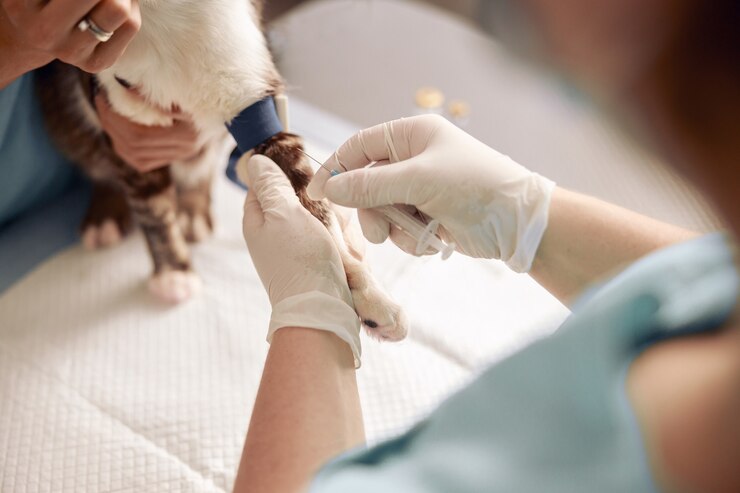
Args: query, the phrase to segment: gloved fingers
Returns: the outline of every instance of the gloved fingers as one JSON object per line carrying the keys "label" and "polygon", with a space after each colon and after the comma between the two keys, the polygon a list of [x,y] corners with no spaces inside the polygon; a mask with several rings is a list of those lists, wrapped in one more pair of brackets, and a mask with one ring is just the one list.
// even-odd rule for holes
{"label": "gloved fingers", "polygon": [[244,205],[243,213],[243,231],[245,238],[248,232],[254,231],[264,224],[264,215],[260,204],[255,193],[250,190],[247,194]]}
{"label": "gloved fingers", "polygon": [[388,237],[390,233],[390,229],[391,225],[384,215],[372,209],[358,209],[357,214],[364,237],[373,244],[382,244]]}
{"label": "gloved fingers", "polygon": [[381,161],[392,162],[399,162],[412,157],[409,151],[408,139],[406,134],[403,130],[405,124],[403,119],[381,124],[362,130],[353,136],[338,148],[336,152],[325,162],[322,168],[318,170],[308,187],[307,192],[309,197],[314,200],[319,200],[325,198],[325,186],[331,175],[329,169],[341,173],[363,168],[372,163]]}
{"label": "gloved fingers", "polygon": [[[418,240],[394,225],[391,225],[389,237],[392,242],[399,248],[405,252],[413,256],[418,256],[416,252]],[[432,253],[434,252],[425,252],[425,254]]]}
{"label": "gloved fingers", "polygon": [[336,205],[332,203],[332,209],[334,210],[339,226],[341,230],[342,236],[349,251],[355,258],[360,259],[364,258],[367,242],[361,230],[361,226],[355,218],[354,210]]}
{"label": "gloved fingers", "polygon": [[403,120],[396,120],[391,122],[380,124],[360,131],[340,146],[327,162],[328,165],[336,165],[343,166],[345,171],[362,168],[373,162],[384,160],[395,162],[413,157],[403,150],[409,149],[407,145],[401,145],[405,136],[403,130]]}
{"label": "gloved fingers", "polygon": [[238,163],[237,172],[239,177],[255,195],[265,216],[266,215],[280,212],[286,205],[300,205],[297,195],[284,172],[268,157],[261,155],[253,155],[247,162],[243,159]]}
{"label": "gloved fingers", "polygon": [[309,183],[307,190],[307,194],[310,199],[317,201],[326,198],[324,191],[327,182],[331,177],[331,173],[321,166],[316,172]]}
{"label": "gloved fingers", "polygon": [[401,229],[394,225],[391,225],[389,239],[399,248],[410,255],[417,256],[435,255],[438,252],[429,246],[421,255],[417,254],[417,250],[418,240]]}
{"label": "gloved fingers", "polygon": [[333,202],[344,206],[356,208],[370,208],[397,203],[415,205],[424,199],[422,194],[426,188],[415,184],[414,175],[415,171],[415,162],[412,158],[401,165],[396,164],[385,166],[359,169],[335,176],[327,181],[324,190],[327,198]]}

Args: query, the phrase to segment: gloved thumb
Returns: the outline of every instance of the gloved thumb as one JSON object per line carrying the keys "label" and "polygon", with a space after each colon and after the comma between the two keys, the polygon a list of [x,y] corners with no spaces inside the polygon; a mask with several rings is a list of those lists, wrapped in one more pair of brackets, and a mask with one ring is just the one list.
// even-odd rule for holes
{"label": "gloved thumb", "polygon": [[274,161],[263,155],[254,155],[247,161],[242,160],[238,165],[237,170],[238,177],[249,187],[249,194],[253,193],[259,203],[264,214],[278,213],[283,207],[293,204],[299,205],[299,200],[287,177]]}
{"label": "gloved thumb", "polygon": [[348,207],[365,209],[392,204],[402,204],[417,205],[421,198],[418,191],[414,189],[412,176],[413,172],[409,161],[382,166],[352,170],[333,177],[328,180],[324,189],[327,198],[336,204]]}

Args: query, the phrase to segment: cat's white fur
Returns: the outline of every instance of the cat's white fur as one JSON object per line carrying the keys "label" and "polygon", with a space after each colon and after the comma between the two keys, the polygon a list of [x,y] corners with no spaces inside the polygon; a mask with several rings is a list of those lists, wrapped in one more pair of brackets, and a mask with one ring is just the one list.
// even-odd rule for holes
{"label": "cat's white fur", "polygon": [[[172,118],[156,108],[169,108],[176,105],[191,115],[205,138],[225,136],[225,124],[241,111],[266,95],[274,82],[269,79],[277,74],[252,3],[247,0],[140,0],[142,27],[121,58],[98,76],[114,109],[133,120],[146,125],[170,125]],[[369,333],[379,339],[398,340],[406,336],[407,322],[400,308],[383,292],[365,266],[358,258],[362,247],[349,245],[358,235],[350,232],[357,229],[334,217],[330,230],[340,250],[348,276],[356,281],[352,292],[356,308],[361,318],[375,321],[380,325]],[[157,297],[172,301],[180,301],[196,292],[201,281],[193,273],[162,272],[150,280],[150,288]],[[187,163],[188,167],[199,166],[203,177],[211,171],[208,163],[219,161],[210,154],[197,163]],[[135,86],[144,99],[135,97],[116,80],[116,76]],[[187,175],[192,179],[194,173],[177,173],[178,164],[173,162],[173,176],[177,180]]]}
{"label": "cat's white fur", "polygon": [[[223,128],[223,124],[264,95],[270,89],[267,77],[274,69],[262,31],[255,21],[256,15],[253,5],[248,0],[142,0],[140,4],[143,23],[140,31],[117,62],[99,74],[99,79],[109,92],[110,101],[114,108],[129,118],[144,124],[168,124],[169,118],[154,109],[152,105],[167,109],[176,103],[186,112],[192,114],[202,129]],[[115,80],[116,75],[136,86],[150,104],[135,99]]]}

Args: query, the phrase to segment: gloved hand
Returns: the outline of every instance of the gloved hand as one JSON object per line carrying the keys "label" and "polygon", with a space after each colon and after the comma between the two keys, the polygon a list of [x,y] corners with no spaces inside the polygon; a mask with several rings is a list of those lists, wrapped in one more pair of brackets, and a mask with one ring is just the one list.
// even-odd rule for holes
{"label": "gloved hand", "polygon": [[[407,253],[414,253],[417,241],[386,221],[384,216],[370,208],[391,204],[408,204],[441,223],[439,234],[445,240],[455,242],[458,251],[472,257],[501,259],[516,272],[525,272],[529,270],[547,224],[550,199],[555,183],[530,171],[467,134],[442,117],[433,114],[388,122],[362,131],[344,143],[324,165],[328,168],[346,172],[332,178],[324,168],[318,171],[308,189],[309,197],[316,199],[326,197],[337,204],[357,208],[364,235],[373,243],[383,242],[388,237]],[[389,165],[364,168],[371,162],[397,161]]]}
{"label": "gloved hand", "polygon": [[272,313],[267,339],[269,343],[275,331],[285,327],[304,327],[332,332],[350,345],[355,359],[355,366],[359,368],[361,350],[359,334],[360,322],[354,308],[344,269],[337,249],[327,229],[303,207],[285,175],[274,162],[265,156],[257,155],[250,159],[242,158],[237,169],[240,179],[250,188],[244,206],[243,233],[252,259],[272,305]]}

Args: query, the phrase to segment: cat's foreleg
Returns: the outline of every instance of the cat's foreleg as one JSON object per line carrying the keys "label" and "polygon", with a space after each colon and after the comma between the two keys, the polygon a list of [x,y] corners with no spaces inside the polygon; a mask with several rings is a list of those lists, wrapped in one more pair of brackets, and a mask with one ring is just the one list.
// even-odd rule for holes
{"label": "cat's foreleg", "polygon": [[80,227],[82,235],[82,242],[85,248],[89,250],[112,247],[120,243],[125,236],[132,230],[133,225],[130,208],[123,192],[119,187],[108,183],[94,182],[90,204]]}
{"label": "cat's foreleg", "polygon": [[177,303],[187,300],[199,292],[201,285],[200,279],[192,270],[189,250],[184,236],[177,223],[177,201],[176,192],[169,168],[161,168],[147,173],[141,174],[124,164],[119,170],[129,204],[136,220],[143,232],[153,263],[153,274],[148,284],[150,292],[160,300],[171,303]]}
{"label": "cat's foreleg", "polygon": [[212,234],[214,225],[211,210],[211,191],[214,167],[214,160],[212,144],[208,143],[198,154],[190,159],[172,163],[171,170],[176,185],[177,195],[177,223],[188,243],[196,243],[204,240]]}

